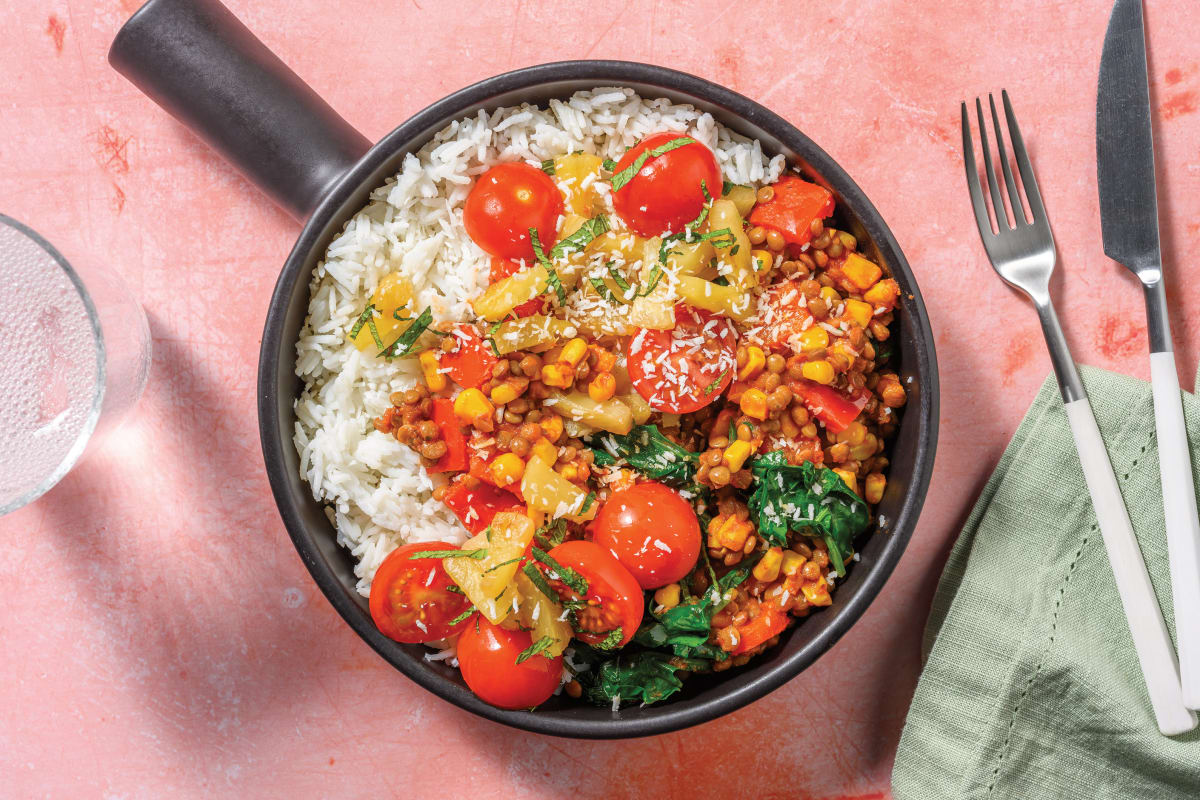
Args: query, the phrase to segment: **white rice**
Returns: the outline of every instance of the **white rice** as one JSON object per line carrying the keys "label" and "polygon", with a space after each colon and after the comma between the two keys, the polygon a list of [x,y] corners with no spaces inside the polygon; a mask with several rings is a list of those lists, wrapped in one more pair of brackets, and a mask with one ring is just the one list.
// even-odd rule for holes
{"label": "white rice", "polygon": [[785,168],[782,155],[768,160],[759,144],[718,125],[710,114],[663,99],[645,100],[629,89],[602,88],[575,93],[568,101],[551,100],[547,109],[526,105],[496,109],[451,123],[415,154],[406,155],[401,171],[372,193],[369,205],[352,218],[330,246],[313,276],[309,314],[297,344],[296,371],[306,385],[296,404],[295,444],[301,460],[301,469],[317,500],[325,502],[340,543],[355,555],[358,592],[366,596],[379,562],[399,544],[416,541],[464,542],[467,532],[447,508],[431,497],[433,484],[413,451],[373,428],[373,420],[389,407],[390,393],[414,387],[419,375],[412,359],[389,362],[357,349],[346,337],[381,278],[398,270],[416,289],[416,308],[432,307],[436,325],[471,319],[468,302],[487,285],[490,261],[463,229],[461,208],[475,177],[498,162],[521,161],[534,164],[578,149],[616,160],[646,135],[665,130],[684,132],[714,150],[726,181],[754,185],[773,182]]}

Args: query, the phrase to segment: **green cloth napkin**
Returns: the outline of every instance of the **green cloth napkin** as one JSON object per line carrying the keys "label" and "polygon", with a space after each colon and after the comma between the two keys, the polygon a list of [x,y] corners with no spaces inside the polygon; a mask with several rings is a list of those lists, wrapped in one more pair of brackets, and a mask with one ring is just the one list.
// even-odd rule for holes
{"label": "green cloth napkin", "polygon": [[[1200,729],[1171,739],[1159,735],[1054,377],[1045,382],[980,497],[952,551],[936,593],[922,646],[927,659],[903,730],[892,778],[896,800],[994,798],[1006,800],[1101,800],[1105,798],[1200,799]],[[1174,629],[1151,394],[1149,384],[1105,371],[1084,368],[1083,377],[1168,627]],[[1195,475],[1200,475],[1200,398],[1183,393]]]}

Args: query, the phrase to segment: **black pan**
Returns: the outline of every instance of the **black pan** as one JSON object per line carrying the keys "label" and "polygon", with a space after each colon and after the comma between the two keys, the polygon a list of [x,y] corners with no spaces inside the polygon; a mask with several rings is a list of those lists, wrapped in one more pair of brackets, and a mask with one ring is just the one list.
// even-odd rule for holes
{"label": "black pan", "polygon": [[[834,644],[865,611],[896,565],[916,525],[932,471],[938,428],[938,381],[933,340],[921,296],[907,261],[877,210],[838,164],[790,123],[750,99],[700,78],[654,65],[613,61],[568,61],[525,68],[487,79],[442,99],[409,119],[372,147],[216,0],[149,0],[118,33],[109,55],[110,64],[219,152],[305,226],[284,265],[266,314],[258,376],[260,433],[265,465],[282,519],[312,577],[341,616],[382,657],[424,688],[469,711],[515,727],[560,736],[612,738],[657,734],[704,722],[750,703],[798,675]],[[293,405],[302,387],[293,370],[296,341],[306,313],[310,275],[332,238],[367,201],[368,193],[397,171],[405,154],[419,149],[440,127],[484,108],[545,101],[597,86],[628,86],[647,97],[664,97],[709,111],[721,124],[760,141],[765,152],[782,153],[812,179],[830,188],[838,201],[838,226],[853,232],[869,255],[885,265],[903,289],[894,335],[900,371],[910,395],[892,450],[888,488],[879,509],[880,530],[861,541],[861,558],[834,594],[833,605],[811,616],[782,637],[781,644],[744,667],[717,675],[689,677],[682,692],[666,704],[612,711],[556,697],[533,713],[499,710],[476,699],[453,668],[424,660],[424,647],[393,642],[375,630],[364,599],[356,593],[351,556],[336,544],[334,530],[301,477],[291,438],[295,419]]]}

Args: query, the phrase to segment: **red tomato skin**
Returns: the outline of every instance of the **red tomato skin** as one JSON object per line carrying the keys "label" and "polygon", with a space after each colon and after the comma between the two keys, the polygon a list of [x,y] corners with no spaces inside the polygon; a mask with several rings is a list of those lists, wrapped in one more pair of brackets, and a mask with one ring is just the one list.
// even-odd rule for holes
{"label": "red tomato skin", "polygon": [[428,472],[435,473],[466,470],[468,466],[468,458],[466,438],[461,427],[461,423],[453,410],[453,402],[446,398],[437,397],[433,399],[433,409],[432,418],[439,429],[442,440],[447,444],[447,452],[432,466],[428,468]]}
{"label": "red tomato skin", "polygon": [[481,483],[469,488],[460,481],[449,486],[442,501],[452,510],[469,532],[477,534],[485,530],[492,522],[497,513],[523,507],[521,502],[512,494],[487,483]]}
{"label": "red tomato skin", "polygon": [[801,380],[788,383],[794,394],[801,397],[812,414],[822,421],[827,429],[834,433],[841,433],[856,419],[869,400],[870,394],[865,390],[852,397],[847,397],[833,388],[805,380]]}
{"label": "red tomato skin", "polygon": [[511,631],[492,624],[477,613],[469,620],[457,643],[457,654],[463,679],[474,693],[484,701],[499,708],[514,710],[532,708],[546,701],[560,684],[563,673],[563,660],[561,655],[550,659],[538,653],[519,664],[515,663],[518,656],[532,645],[530,633],[523,631]]}
{"label": "red tomato skin", "polygon": [[[447,638],[460,630],[466,625],[466,620],[453,626],[447,624],[470,608],[470,601],[463,595],[446,591],[446,587],[453,583],[443,568],[441,559],[411,559],[412,554],[430,550],[456,550],[457,546],[443,542],[423,542],[405,545],[391,552],[377,570],[371,585],[369,608],[372,618],[380,632],[394,640],[406,643],[421,643]],[[397,589],[408,588],[418,595],[429,595],[432,599],[426,611],[430,616],[436,613],[437,621],[427,615],[426,632],[418,628],[400,629],[393,619]],[[406,576],[404,588],[392,586],[401,576]]]}
{"label": "red tomato skin", "polygon": [[464,388],[478,388],[491,377],[492,368],[499,362],[488,344],[473,326],[462,324],[455,326],[450,335],[458,344],[452,352],[442,351],[439,360],[440,368],[446,370],[449,377],[456,383]]}
{"label": "red tomato skin", "polygon": [[739,640],[730,655],[738,655],[749,651],[783,632],[788,627],[789,619],[787,614],[773,605],[764,604],[762,614],[738,628]]}
{"label": "red tomato skin", "polygon": [[[717,400],[729,385],[734,374],[737,336],[732,324],[725,318],[681,304],[675,306],[676,330],[703,331],[715,320],[715,327],[704,335],[706,339],[719,341],[723,347],[720,357],[690,364],[687,354],[659,362],[662,351],[673,349],[674,332],[640,329],[631,337],[627,346],[627,368],[634,387],[653,409],[669,413],[690,413],[706,406]],[[669,389],[663,389],[662,376],[667,366],[675,365],[675,372],[687,372],[686,386],[681,388],[673,381],[665,382]]]}
{"label": "red tomato skin", "polygon": [[490,255],[501,258],[530,260],[535,257],[529,230],[536,227],[543,248],[548,249],[554,244],[558,220],[563,212],[563,198],[555,182],[540,169],[521,163],[505,163],[493,167],[478,178],[464,205],[464,225],[470,238]]}
{"label": "red tomato skin", "polygon": [[[492,257],[488,282],[493,283],[515,274],[527,268],[517,261]],[[521,318],[541,313],[544,307],[544,298],[533,298],[514,307],[514,312],[518,318]]]}
{"label": "red tomato skin", "polygon": [[[683,230],[684,226],[698,217],[706,201],[701,181],[711,197],[720,197],[722,187],[721,172],[715,156],[705,145],[695,142],[677,148],[657,157],[647,159],[641,169],[632,179],[613,194],[613,208],[634,232],[646,238]],[[679,138],[685,134],[671,132],[652,134],[630,150],[621,158],[612,173],[616,174],[633,164],[640,154]]]}
{"label": "red tomato skin", "polygon": [[748,217],[750,224],[779,231],[788,244],[798,246],[805,244],[812,238],[811,224],[814,219],[825,219],[833,213],[835,202],[831,193],[825,188],[793,176],[787,176],[779,179],[772,187],[774,194],[771,200],[757,203],[752,209]]}
{"label": "red tomato skin", "polygon": [[[574,540],[562,543],[550,551],[549,555],[563,566],[576,570],[587,580],[589,585],[588,598],[598,598],[605,604],[611,604],[617,613],[623,637],[617,646],[622,646],[630,641],[642,622],[645,604],[643,592],[636,578],[608,551],[592,541]],[[579,633],[575,636],[586,643],[593,644],[601,642],[606,638],[606,634]]]}
{"label": "red tomato skin", "polygon": [[594,542],[609,551],[635,578],[643,590],[653,590],[682,579],[693,570],[700,554],[701,536],[699,522],[692,506],[676,492],[661,483],[647,482],[613,492],[601,508],[592,527]]}

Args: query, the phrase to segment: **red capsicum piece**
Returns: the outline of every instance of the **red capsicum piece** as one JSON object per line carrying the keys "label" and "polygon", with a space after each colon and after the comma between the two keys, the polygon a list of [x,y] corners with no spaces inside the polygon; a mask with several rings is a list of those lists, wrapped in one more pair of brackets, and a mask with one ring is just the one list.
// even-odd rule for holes
{"label": "red capsicum piece", "polygon": [[463,481],[457,481],[448,487],[442,501],[449,507],[472,534],[477,534],[489,527],[497,513],[523,507],[514,495],[487,483],[480,483],[468,488]]}
{"label": "red capsicum piece", "polygon": [[480,334],[470,325],[457,325],[450,335],[457,345],[452,352],[442,352],[440,356],[440,368],[445,370],[451,379],[464,388],[477,388],[491,378],[493,368],[498,360]]}
{"label": "red capsicum piece", "polygon": [[812,238],[811,223],[817,219],[825,219],[833,213],[835,203],[831,193],[825,188],[788,175],[770,186],[775,193],[770,201],[756,203],[749,215],[749,220],[752,225],[779,231],[787,243],[798,246],[805,244]]}
{"label": "red capsicum piece", "polygon": [[869,400],[869,392],[863,391],[852,397],[848,397],[832,388],[809,381],[796,381],[789,384],[794,394],[799,395],[810,412],[824,423],[827,430],[836,433],[843,431],[856,419]]}
{"label": "red capsicum piece", "polygon": [[433,400],[432,419],[439,429],[441,436],[447,447],[447,452],[428,470],[433,473],[466,470],[468,465],[466,438],[462,430],[460,421],[454,413],[452,400],[436,396]]}
{"label": "red capsicum piece", "polygon": [[788,614],[772,604],[763,604],[761,613],[753,619],[737,628],[739,638],[737,643],[730,655],[738,655],[749,651],[761,645],[786,630],[788,623]]}

